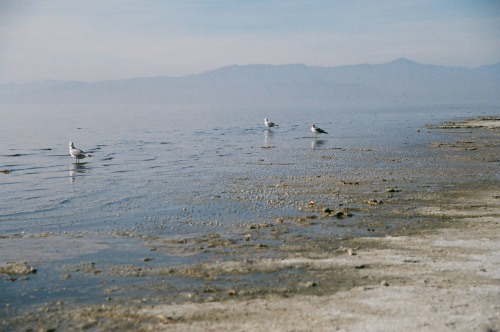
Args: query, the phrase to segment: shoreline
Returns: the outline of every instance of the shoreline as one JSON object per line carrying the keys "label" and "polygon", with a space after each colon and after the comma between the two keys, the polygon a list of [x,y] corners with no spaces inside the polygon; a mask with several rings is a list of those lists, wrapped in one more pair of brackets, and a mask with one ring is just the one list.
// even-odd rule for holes
{"label": "shoreline", "polygon": [[[177,303],[150,303],[140,298],[132,301],[85,305],[45,304],[33,313],[5,319],[0,326],[5,329],[43,329],[47,330],[116,329],[191,331],[224,330],[330,330],[358,331],[362,330],[393,331],[408,330],[431,331],[481,330],[486,331],[500,330],[500,260],[500,182],[493,166],[498,164],[499,117],[482,117],[438,126],[429,126],[430,130],[473,130],[463,134],[471,137],[453,142],[433,142],[428,149],[436,149],[454,164],[472,162],[486,165],[484,174],[477,180],[451,176],[451,187],[432,188],[425,192],[404,192],[399,196],[389,192],[383,193],[388,201],[383,204],[367,203],[366,211],[395,208],[393,215],[406,216],[410,205],[422,219],[442,220],[437,226],[421,223],[419,229],[403,228],[392,236],[348,238],[329,240],[325,237],[315,242],[302,238],[295,241],[290,237],[286,246],[278,248],[287,254],[273,259],[268,257],[199,264],[190,268],[145,268],[129,267],[116,275],[135,274],[201,278],[206,280],[205,294],[181,293]],[[248,273],[259,273],[283,278],[283,286],[260,286],[239,280]],[[249,248],[223,238],[207,237],[203,245],[244,252]],[[253,238],[270,229],[274,232],[285,232],[281,227],[258,224],[252,236],[252,253],[267,248],[260,242],[253,242]],[[310,210],[311,218],[303,218],[302,223],[309,226],[320,220],[337,218],[321,215],[324,207],[312,205],[304,208]],[[180,250],[177,243],[152,241],[150,245],[161,251]],[[213,281],[226,281],[227,287],[215,286]],[[376,228],[384,226],[368,222],[363,227]],[[492,134],[485,140],[480,134],[485,130]],[[346,187],[358,187],[355,183],[346,181]],[[113,277],[111,268],[103,272]],[[290,221],[281,221],[287,228]],[[350,222],[341,217],[338,222]],[[96,273],[92,266],[88,273]]]}

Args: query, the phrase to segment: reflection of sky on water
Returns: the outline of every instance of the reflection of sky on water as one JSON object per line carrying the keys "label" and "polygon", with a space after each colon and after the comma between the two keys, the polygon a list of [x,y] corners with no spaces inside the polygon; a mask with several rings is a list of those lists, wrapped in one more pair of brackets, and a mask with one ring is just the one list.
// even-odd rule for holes
{"label": "reflection of sky on water", "polygon": [[[0,232],[7,234],[34,230],[35,224],[47,230],[61,231],[68,227],[79,230],[100,227],[112,229],[132,226],[145,232],[153,232],[159,224],[165,232],[181,232],[182,222],[215,221],[222,226],[236,217],[223,212],[235,206],[229,189],[240,179],[266,182],[270,179],[324,172],[331,169],[338,173],[355,165],[350,158],[360,155],[354,151],[374,151],[397,155],[412,146],[426,146],[430,133],[416,132],[427,124],[489,111],[455,107],[438,110],[434,107],[405,109],[294,111],[287,110],[259,111],[184,109],[168,109],[158,106],[126,106],[122,107],[78,106],[52,107],[36,106],[13,106],[8,108],[0,107],[0,169],[10,169],[10,175],[0,174],[2,197],[0,201]],[[253,221],[269,214],[269,207],[264,203],[239,207],[237,218]],[[67,150],[68,140],[94,155],[84,163],[74,163]],[[328,131],[329,135],[313,139],[309,127],[312,121]],[[267,116],[278,122],[280,127],[267,131],[261,120]],[[71,185],[67,181],[68,162]],[[339,157],[339,151],[348,151]]]}

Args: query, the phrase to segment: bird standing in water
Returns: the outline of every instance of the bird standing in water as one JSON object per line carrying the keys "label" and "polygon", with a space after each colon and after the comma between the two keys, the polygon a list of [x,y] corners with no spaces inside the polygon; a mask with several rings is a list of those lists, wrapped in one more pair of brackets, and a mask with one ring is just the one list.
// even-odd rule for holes
{"label": "bird standing in water", "polygon": [[273,122],[269,121],[268,118],[265,118],[264,121],[265,126],[269,128],[269,129],[273,127],[278,126]]}
{"label": "bird standing in water", "polygon": [[311,130],[315,135],[320,134],[327,134],[329,133],[324,130],[318,127],[316,127],[313,123],[310,128]]}
{"label": "bird standing in water", "polygon": [[86,157],[90,157],[93,155],[88,154],[85,152],[81,150],[74,147],[73,142],[69,142],[69,153],[74,159],[75,157],[77,164],[79,159],[82,159]]}

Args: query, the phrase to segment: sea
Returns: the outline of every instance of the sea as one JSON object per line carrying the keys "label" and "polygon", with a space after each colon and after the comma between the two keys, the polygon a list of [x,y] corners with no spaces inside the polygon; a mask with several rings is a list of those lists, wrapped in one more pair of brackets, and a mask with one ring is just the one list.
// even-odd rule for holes
{"label": "sea", "polygon": [[[352,192],[341,193],[328,182],[322,187],[321,177],[332,177],[339,180],[368,183],[374,178],[385,186],[385,176],[390,178],[400,162],[415,169],[430,185],[418,183],[419,188],[430,188],[432,175],[442,182],[442,176],[428,167],[433,164],[431,143],[450,140],[445,130],[429,130],[427,126],[479,116],[499,114],[499,105],[468,104],[394,105],[389,106],[309,109],[230,107],[147,105],[0,105],[0,263],[25,262],[37,270],[36,274],[16,276],[3,275],[0,284],[0,317],[11,318],[24,312],[30,312],[38,305],[76,305],[147,299],[172,303],[179,300],[206,300],[216,295],[206,287],[234,288],[233,279],[207,280],[196,275],[189,277],[147,274],[146,269],[198,265],[203,262],[280,257],[279,248],[293,240],[297,248],[307,248],[307,242],[321,236],[331,238],[386,235],[386,228],[400,222],[412,222],[405,214],[390,220],[380,215],[382,233],[378,234],[372,226],[365,226],[378,216],[357,213],[348,221],[301,224],[294,219],[313,213],[303,208],[328,200],[334,206],[357,205]],[[271,284],[288,278],[281,279],[272,273],[241,276],[238,282]],[[69,142],[93,156],[75,162],[69,153]],[[285,234],[280,236],[280,227],[259,229],[283,220]],[[311,123],[328,133],[315,136],[310,130]],[[276,123],[276,127],[269,129],[264,126],[264,117]],[[353,190],[373,190],[368,186],[353,186]],[[410,200],[401,204],[416,204]],[[251,241],[244,241],[251,234]]]}
{"label": "sea", "polygon": [[[355,150],[387,151],[396,155],[438,139],[430,135],[415,135],[419,131],[424,131],[426,125],[499,112],[495,105],[444,105],[314,109],[244,109],[151,105],[1,105],[0,110],[0,172],[0,235],[29,234],[45,232],[126,231],[167,236],[206,231],[203,227],[191,227],[206,222],[216,222],[223,227],[232,223],[235,219],[257,221],[270,216],[265,204],[234,207],[232,185],[240,179],[252,179],[266,186],[266,179],[299,176],[319,172],[326,166],[314,157],[326,151]],[[68,153],[69,141],[93,156],[76,162]],[[349,172],[349,158],[336,158],[327,162],[334,165],[334,172]],[[313,123],[329,133],[316,136],[308,129]],[[265,116],[279,125],[268,131],[262,122]],[[190,227],[185,227],[185,220],[189,220]]]}

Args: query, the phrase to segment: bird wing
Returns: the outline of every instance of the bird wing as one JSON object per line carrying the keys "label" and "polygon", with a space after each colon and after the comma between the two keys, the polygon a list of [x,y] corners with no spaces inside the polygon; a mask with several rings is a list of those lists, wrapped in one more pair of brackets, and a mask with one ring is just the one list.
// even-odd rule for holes
{"label": "bird wing", "polygon": [[90,157],[90,155],[85,152],[81,150],[76,148],[72,148],[71,151],[71,155],[76,158],[83,157]]}
{"label": "bird wing", "polygon": [[82,150],[74,148],[73,147],[70,151],[71,155],[75,157],[84,156],[85,154]]}

